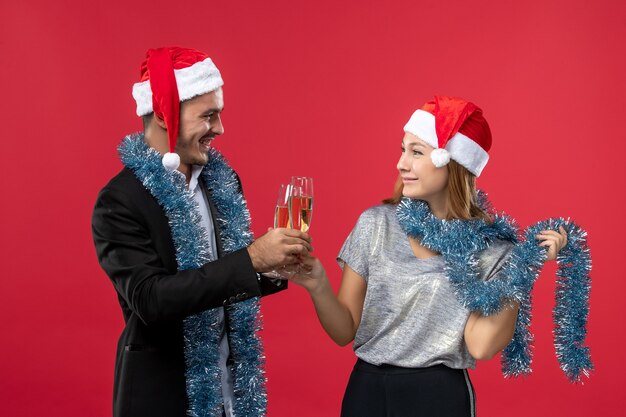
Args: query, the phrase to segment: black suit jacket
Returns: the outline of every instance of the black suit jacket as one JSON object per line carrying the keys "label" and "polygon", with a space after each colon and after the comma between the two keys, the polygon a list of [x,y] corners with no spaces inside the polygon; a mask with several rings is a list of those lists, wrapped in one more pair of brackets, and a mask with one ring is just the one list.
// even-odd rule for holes
{"label": "black suit jacket", "polygon": [[[179,417],[185,417],[187,408],[183,332],[183,318],[200,312],[252,297],[273,293],[286,288],[286,283],[275,284],[262,275],[259,280],[245,248],[229,254],[223,255],[218,224],[214,222],[219,258],[194,270],[178,271],[175,251],[167,218],[158,203],[129,169],[125,168],[99,192],[92,219],[93,236],[99,262],[115,287],[126,325],[118,341],[114,381],[114,395],[113,414],[117,417]],[[209,206],[215,219],[215,208],[209,198]]]}

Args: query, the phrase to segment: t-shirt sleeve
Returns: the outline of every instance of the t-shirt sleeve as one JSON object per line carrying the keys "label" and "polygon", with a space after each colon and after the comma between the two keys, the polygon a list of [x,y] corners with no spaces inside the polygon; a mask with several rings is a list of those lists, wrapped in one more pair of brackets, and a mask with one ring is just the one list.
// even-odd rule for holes
{"label": "t-shirt sleeve", "polygon": [[374,217],[371,209],[361,214],[355,226],[345,241],[337,257],[337,262],[343,270],[346,264],[354,271],[367,281],[369,274],[369,267],[371,260],[371,255],[370,250],[372,242],[371,236],[372,236]]}
{"label": "t-shirt sleeve", "polygon": [[501,240],[496,240],[489,248],[481,253],[479,260],[482,272],[482,278],[485,280],[500,279],[504,279],[503,269],[511,256],[514,245],[512,242]]}

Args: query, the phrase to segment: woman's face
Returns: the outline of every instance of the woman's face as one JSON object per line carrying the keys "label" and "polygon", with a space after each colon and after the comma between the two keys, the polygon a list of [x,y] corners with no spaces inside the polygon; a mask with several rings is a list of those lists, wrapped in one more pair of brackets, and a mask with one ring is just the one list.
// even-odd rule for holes
{"label": "woman's face", "polygon": [[434,148],[427,144],[416,136],[406,132],[402,142],[402,153],[398,162],[397,168],[403,181],[403,196],[422,200],[439,205],[446,203],[447,194],[448,172],[447,166],[436,168],[432,161],[430,155]]}

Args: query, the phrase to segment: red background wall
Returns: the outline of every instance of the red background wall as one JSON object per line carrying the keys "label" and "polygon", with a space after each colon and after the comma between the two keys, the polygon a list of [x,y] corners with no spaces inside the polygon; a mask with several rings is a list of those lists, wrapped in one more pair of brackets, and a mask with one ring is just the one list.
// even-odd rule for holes
{"label": "red background wall", "polygon": [[[588,340],[597,369],[584,386],[569,385],[558,368],[551,339],[555,265],[547,266],[535,288],[534,323],[536,351],[533,376],[520,380],[502,380],[498,360],[480,364],[473,374],[481,416],[562,416],[617,415],[624,410],[624,295],[624,149],[626,5],[619,1],[457,1],[327,1],[225,2],[95,1],[3,1],[0,8],[2,150],[0,218],[2,222],[0,300],[0,414],[4,416],[110,416],[115,343],[123,324],[113,288],[97,264],[90,233],[90,214],[97,192],[120,167],[115,148],[125,134],[141,129],[130,93],[146,49],[176,43],[209,52],[225,76],[225,135],[216,142],[244,180],[256,234],[271,226],[276,186],[295,174],[315,177],[316,198],[312,229],[317,254],[323,260],[336,287],[341,275],[334,258],[361,211],[390,194],[403,126],[413,110],[434,94],[461,95],[481,105],[495,135],[491,161],[479,182],[498,208],[509,212],[524,226],[550,216],[571,216],[588,230],[594,265]],[[263,301],[270,416],[337,416],[354,356],[350,348],[338,348],[323,334],[305,291],[296,287]]]}

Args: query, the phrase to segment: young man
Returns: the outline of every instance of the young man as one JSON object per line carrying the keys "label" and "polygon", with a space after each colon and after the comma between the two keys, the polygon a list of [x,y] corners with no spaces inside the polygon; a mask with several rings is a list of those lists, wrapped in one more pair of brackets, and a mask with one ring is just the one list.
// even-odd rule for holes
{"label": "young man", "polygon": [[218,152],[211,148],[211,141],[224,131],[220,116],[224,106],[221,74],[207,55],[192,49],[174,47],[149,50],[141,69],[141,81],[132,87],[138,115],[143,117],[144,132],[127,136],[118,149],[124,168],[100,191],[93,214],[93,235],[99,262],[115,286],[126,324],[118,343],[115,373],[113,414],[117,417],[249,416],[266,415],[262,347],[256,332],[260,327],[258,297],[285,289],[283,281],[273,281],[260,274],[284,265],[294,264],[311,250],[308,234],[288,229],[273,229],[255,241],[250,230],[249,217],[238,177]]}

